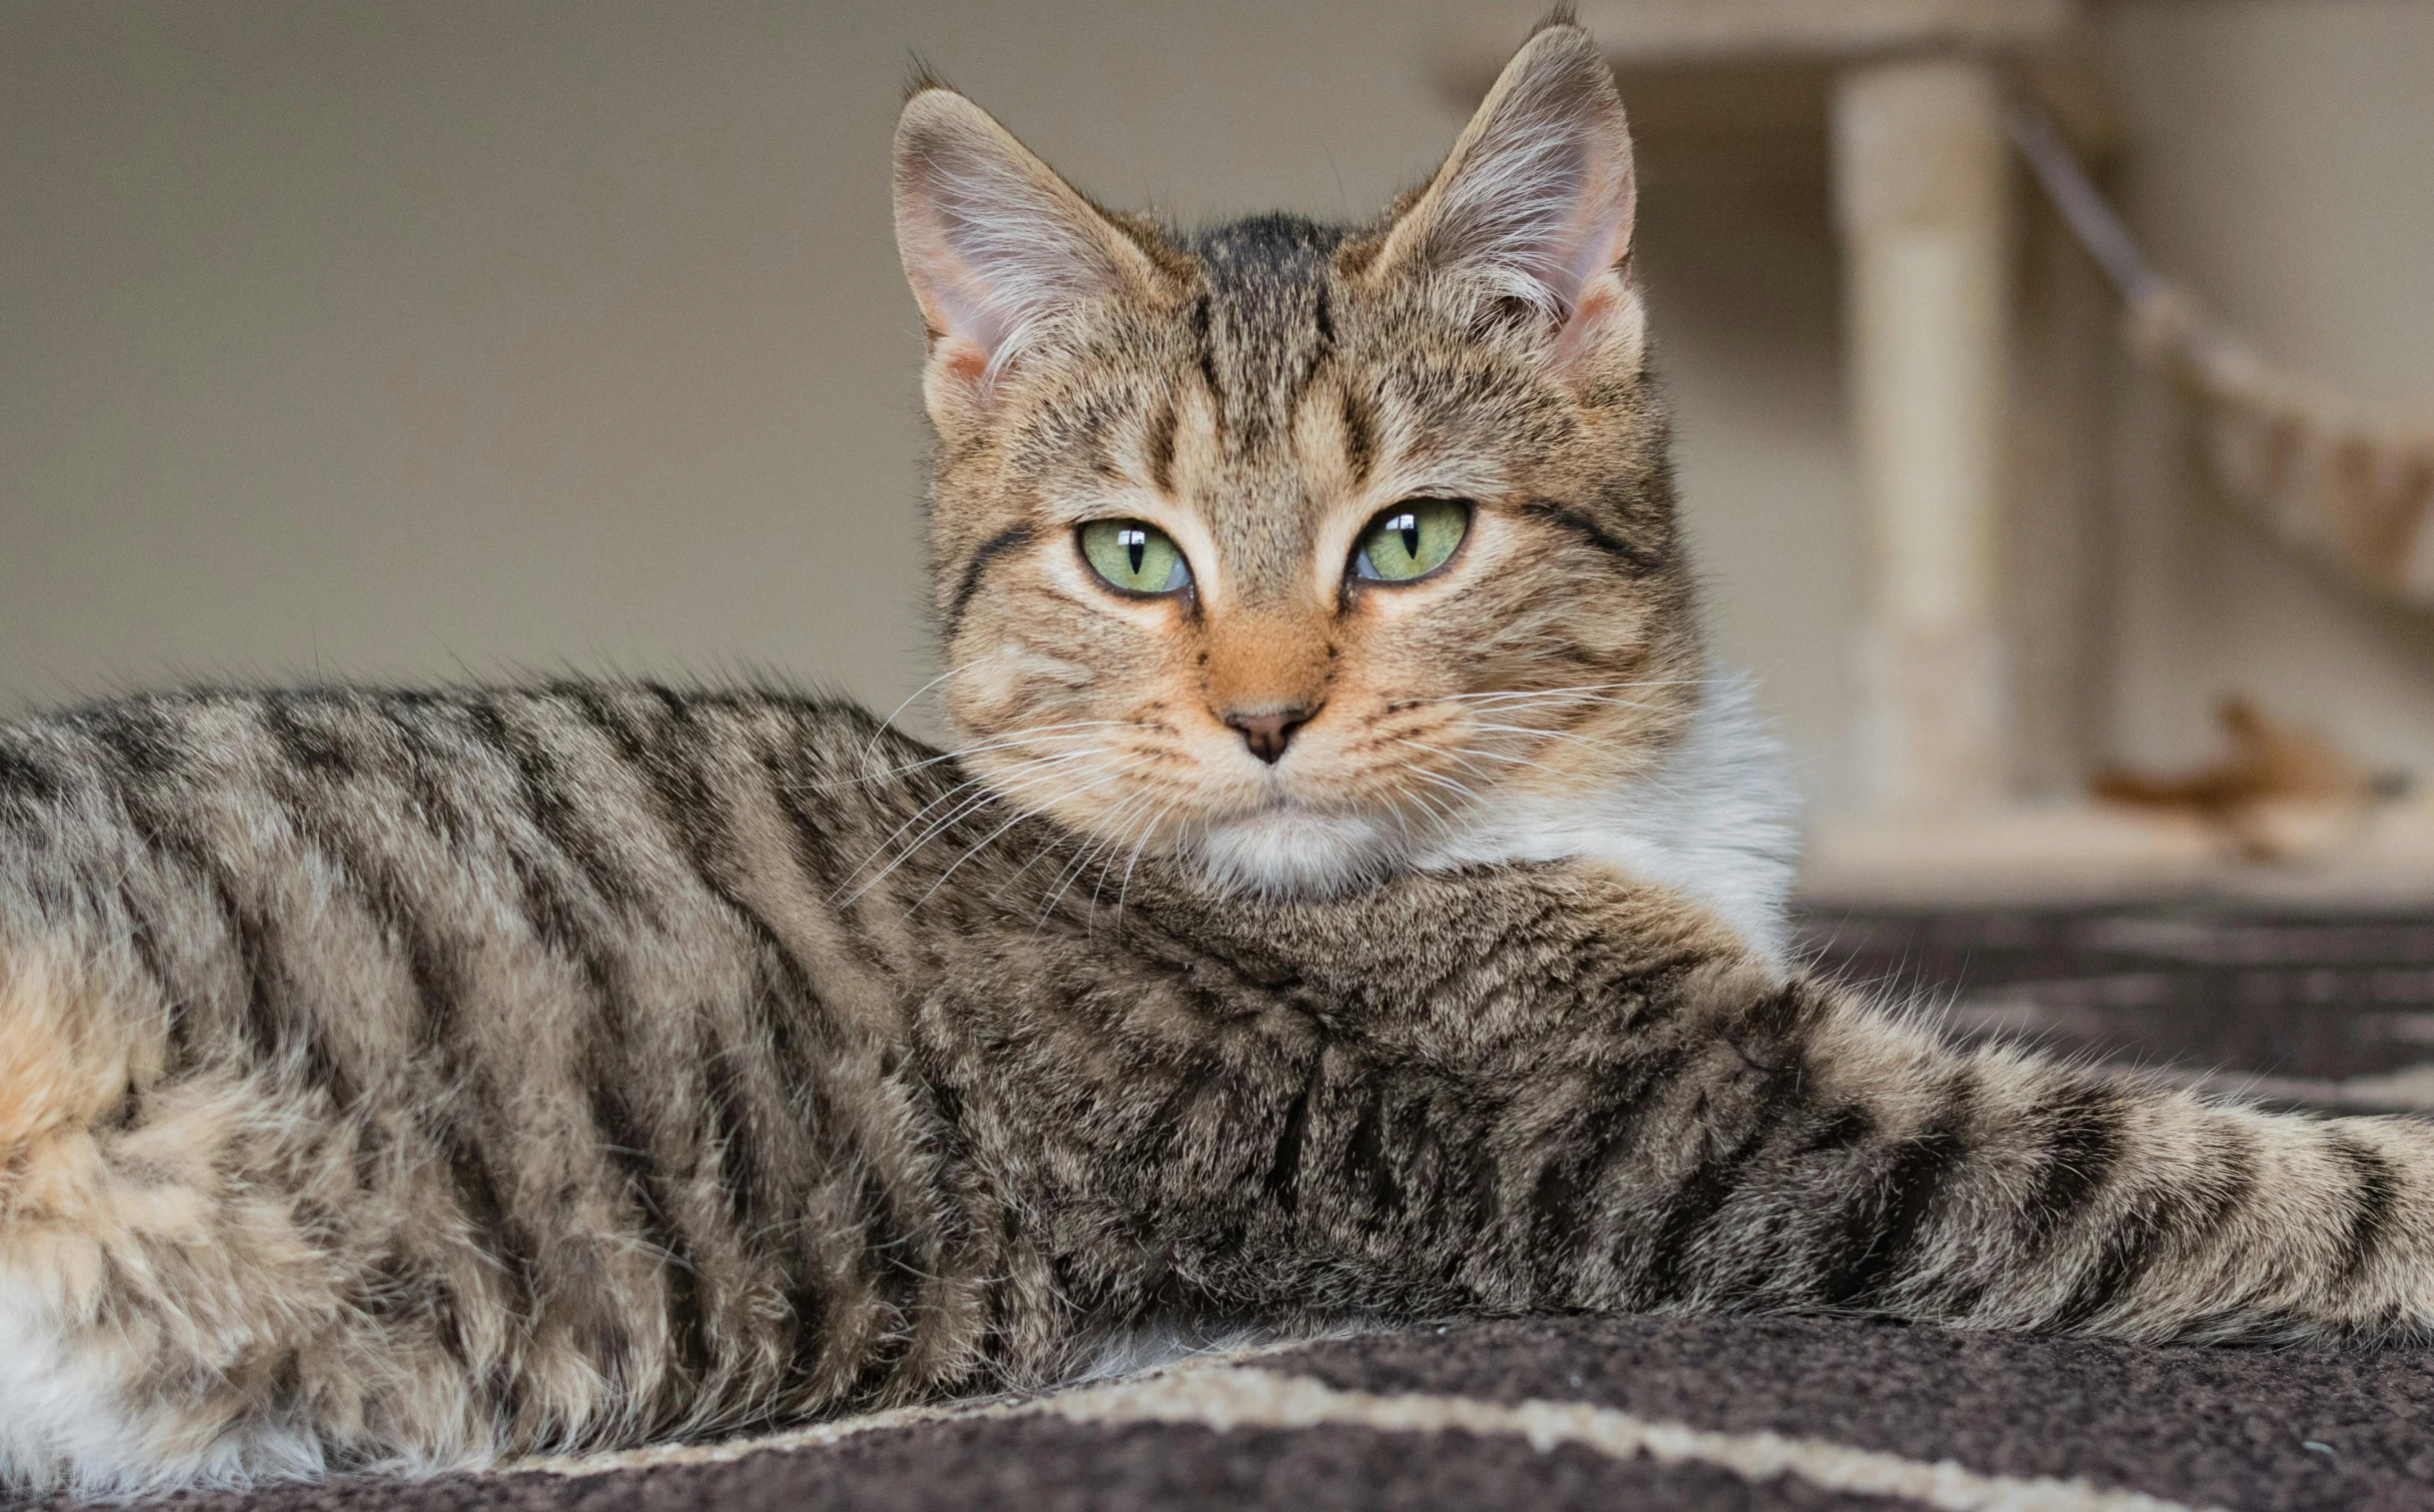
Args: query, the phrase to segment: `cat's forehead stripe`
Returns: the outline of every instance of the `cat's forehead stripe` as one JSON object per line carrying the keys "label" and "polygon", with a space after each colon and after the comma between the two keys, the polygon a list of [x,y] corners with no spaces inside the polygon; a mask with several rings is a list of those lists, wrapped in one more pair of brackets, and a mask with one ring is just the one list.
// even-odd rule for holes
{"label": "cat's forehead stripe", "polygon": [[1246,218],[1201,232],[1188,241],[1189,250],[1200,260],[1212,290],[1221,298],[1230,298],[1243,289],[1263,285],[1307,285],[1319,279],[1333,253],[1345,237],[1343,230],[1287,215],[1269,214]]}
{"label": "cat's forehead stripe", "polygon": [[1235,445],[1251,449],[1281,433],[1297,400],[1332,345],[1333,331],[1327,291],[1329,261],[1345,232],[1295,217],[1264,214],[1206,231],[1191,239],[1188,247],[1201,266],[1206,293],[1196,323],[1203,373],[1218,400],[1218,421]]}

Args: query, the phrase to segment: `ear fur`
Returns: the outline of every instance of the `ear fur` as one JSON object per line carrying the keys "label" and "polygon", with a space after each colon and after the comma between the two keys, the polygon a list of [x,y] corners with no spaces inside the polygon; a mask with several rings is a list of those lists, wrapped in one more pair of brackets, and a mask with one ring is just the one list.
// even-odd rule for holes
{"label": "ear fur", "polygon": [[893,171],[894,215],[901,259],[931,334],[931,381],[977,402],[1048,321],[1083,301],[1148,286],[1156,268],[1138,245],[977,105],[951,90],[934,86],[921,89],[906,103],[895,135]]}
{"label": "ear fur", "polygon": [[1644,318],[1628,266],[1635,200],[1632,150],[1624,110],[1603,56],[1585,31],[1567,22],[1542,27],[1510,60],[1435,175],[1388,231],[1375,263],[1381,277],[1406,274],[1441,277],[1470,292],[1481,308],[1518,306],[1550,339],[1546,359],[1567,374],[1638,360]]}

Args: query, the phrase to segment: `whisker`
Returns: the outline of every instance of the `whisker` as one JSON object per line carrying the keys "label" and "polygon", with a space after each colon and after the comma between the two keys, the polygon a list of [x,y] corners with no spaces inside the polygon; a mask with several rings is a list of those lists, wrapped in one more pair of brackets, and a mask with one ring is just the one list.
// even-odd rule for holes
{"label": "whisker", "polygon": [[[967,816],[1003,796],[998,790],[984,786],[981,791],[932,824],[914,840],[906,844],[897,856],[877,874],[842,900],[846,905],[858,900],[915,854]],[[1100,754],[1093,751],[1043,758],[1041,764],[1081,758]],[[881,848],[849,874],[849,880],[884,852],[888,841],[883,841]],[[978,785],[981,780],[977,778],[964,785]]]}
{"label": "whisker", "polygon": [[[1158,826],[1187,794],[1180,792],[1149,815],[1133,845],[1123,876],[1118,901],[1115,908],[1115,925],[1120,929],[1131,878],[1145,848],[1156,834]],[[1093,890],[1093,910],[1114,860],[1113,853],[1103,867],[1100,880]]]}
{"label": "whisker", "polygon": [[958,799],[961,794],[983,784],[983,778],[975,776],[949,787],[923,804],[887,835],[882,838],[874,849],[859,861],[846,877],[848,883],[893,846],[903,835],[921,825],[927,816],[942,805]]}
{"label": "whisker", "polygon": [[1064,879],[1045,904],[1034,928],[1035,936],[1047,918],[1098,852],[1102,842],[1098,837],[1105,828],[1117,822],[1138,802],[1147,802],[1146,798],[1138,793],[1128,797],[1113,811],[1094,824],[1087,837],[1089,841],[1062,875]]}
{"label": "whisker", "polygon": [[1144,849],[1155,833],[1158,824],[1184,800],[1180,793],[1153,816],[1141,839],[1136,842],[1131,858],[1127,862],[1116,907],[1117,920],[1120,927],[1129,892],[1130,882]]}
{"label": "whisker", "polygon": [[[866,881],[836,900],[839,906],[851,906],[883,882],[915,854],[965,816],[998,799],[998,793],[984,787],[979,793],[961,803],[950,813],[932,825]],[[868,866],[881,852],[875,852],[862,866]]]}
{"label": "whisker", "polygon": [[[1007,887],[1031,869],[1044,856],[1058,853],[1056,846],[1044,846],[1037,850],[992,894],[993,898],[1002,898]],[[1100,826],[1108,822],[1108,816],[1103,816],[1090,832],[1095,834]],[[1093,783],[1094,788],[1105,783]],[[1124,805],[1120,805],[1119,813]]]}
{"label": "whisker", "polygon": [[1652,710],[1657,706],[1604,693],[1567,692],[1558,694],[1508,693],[1475,700],[1454,700],[1434,701],[1451,704],[1458,703],[1465,708],[1492,714],[1513,710],[1542,707],[1575,708],[1595,706]]}
{"label": "whisker", "polygon": [[1672,680],[1646,680],[1537,689],[1490,690],[1467,694],[1438,695],[1427,699],[1408,701],[1413,704],[1485,701],[1509,698],[1535,698],[1559,695],[1581,695],[1682,686],[1695,686],[1705,679],[1676,679]]}
{"label": "whisker", "polygon": [[[1022,822],[1037,815],[1041,808],[1018,806],[1015,814],[981,840],[971,846],[939,875],[921,897],[908,907],[908,913],[917,910],[933,896],[958,869],[982,850]],[[1082,786],[1067,789],[1066,796],[1094,790],[1116,777],[1112,773]]]}
{"label": "whisker", "polygon": [[[1460,827],[1459,813],[1444,800],[1420,789],[1407,789],[1402,794],[1449,827]],[[1429,775],[1416,768],[1408,768],[1413,775],[1425,776]]]}
{"label": "whisker", "polygon": [[858,762],[866,759],[882,738],[894,730],[894,721],[907,708],[953,676],[975,673],[1008,659],[1009,653],[1002,650],[961,666],[951,666],[905,699],[880,723],[858,758]]}
{"label": "whisker", "polygon": [[990,740],[943,752],[917,761],[832,782],[803,784],[791,790],[808,791],[833,790],[844,786],[882,780],[964,757],[1042,741],[1063,732],[1108,727],[1131,728],[1137,722],[1094,720],[1004,732]]}
{"label": "whisker", "polygon": [[[1544,763],[1506,753],[1495,752],[1481,748],[1467,751],[1456,751],[1406,739],[1397,739],[1396,743],[1448,757],[1475,771],[1474,758],[1495,759],[1511,764],[1527,766],[1560,777],[1570,775]],[[1477,772],[1484,777],[1489,773]]]}
{"label": "whisker", "polygon": [[1413,766],[1406,769],[1413,775],[1456,794],[1468,803],[1476,804],[1479,800],[1478,794],[1465,784],[1445,774],[1431,771],[1421,767]]}
{"label": "whisker", "polygon": [[[924,804],[880,842],[879,847],[849,874],[849,880],[911,829],[916,828],[931,811],[957,794],[987,781],[986,777],[974,776],[956,784]],[[1039,764],[1050,764],[1064,761],[1089,752],[1064,754],[1040,758]]]}
{"label": "whisker", "polygon": [[1506,733],[1573,742],[1601,749],[1608,747],[1611,743],[1605,739],[1576,732],[1493,724],[1470,724],[1469,729],[1490,733]]}
{"label": "whisker", "polygon": [[894,729],[893,721],[916,701],[959,672],[968,669],[952,666],[911,694],[881,721],[861,755],[866,759],[882,738]]}

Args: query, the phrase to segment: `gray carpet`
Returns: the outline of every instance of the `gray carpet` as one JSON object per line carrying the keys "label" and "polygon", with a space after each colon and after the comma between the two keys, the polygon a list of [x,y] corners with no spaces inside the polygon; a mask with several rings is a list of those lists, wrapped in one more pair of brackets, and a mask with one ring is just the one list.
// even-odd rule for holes
{"label": "gray carpet", "polygon": [[[298,1509],[1036,1508],[1090,1512],[1237,1508],[1989,1508],[2097,1512],[2434,1507],[2434,1351],[2359,1353],[2137,1347],[1817,1319],[1555,1318],[1435,1327],[1200,1361],[1160,1377],[1072,1389],[1046,1397],[817,1427],[761,1444],[704,1445],[510,1473],[288,1488],[261,1495],[172,1498],[180,1507]],[[2343,1108],[2434,1108],[2434,916],[2317,917],[2197,910],[1817,916],[1810,934],[1833,968],[1913,994],[1966,1033],[2034,1037],[2060,1050],[2248,1089],[2286,1103]]]}

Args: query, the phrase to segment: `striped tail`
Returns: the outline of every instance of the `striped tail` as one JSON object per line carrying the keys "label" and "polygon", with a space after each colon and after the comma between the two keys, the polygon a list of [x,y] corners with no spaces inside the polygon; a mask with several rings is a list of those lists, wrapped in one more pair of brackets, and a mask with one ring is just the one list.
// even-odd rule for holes
{"label": "striped tail", "polygon": [[2384,1342],[2426,1337],[2434,1320],[2434,1127],[2410,1118],[2285,1115],[2060,1063],[2016,1048],[1958,1049],[1850,994],[1803,990],[1782,1053],[1737,1100],[1710,1096],[1710,1106],[1738,1107],[1679,1173],[1651,1150],[1646,1177],[1670,1187],[1633,1302],[1659,1306],[1781,1306],[1864,1312],[1975,1326],[2078,1332],[2147,1340]]}

